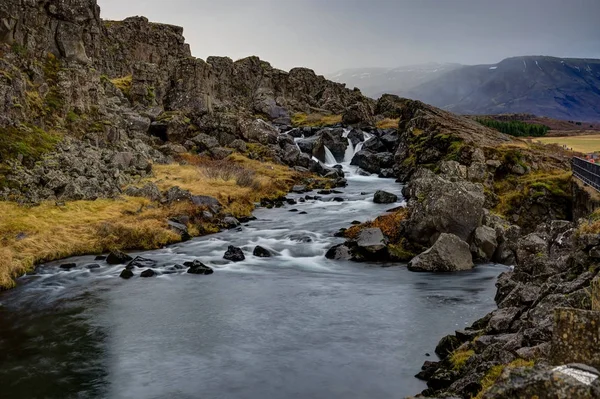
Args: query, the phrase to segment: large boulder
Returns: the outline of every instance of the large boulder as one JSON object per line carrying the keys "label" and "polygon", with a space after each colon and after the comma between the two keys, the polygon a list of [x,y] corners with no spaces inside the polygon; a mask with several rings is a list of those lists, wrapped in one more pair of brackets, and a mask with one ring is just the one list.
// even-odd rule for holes
{"label": "large boulder", "polygon": [[132,260],[133,260],[133,258],[126,254],[120,251],[116,250],[115,251],[111,251],[109,255],[107,256],[106,261],[109,264],[113,265],[124,264]]}
{"label": "large boulder", "polygon": [[484,190],[482,185],[464,181],[450,181],[428,170],[420,170],[415,177],[403,191],[405,197],[409,198],[409,206],[412,210],[406,229],[407,238],[422,245],[432,245],[440,233],[454,234],[463,241],[468,241],[475,230],[481,226],[484,213],[484,208],[485,199]]}
{"label": "large boulder", "polygon": [[470,250],[468,244],[455,235],[452,234],[442,233],[432,247],[411,260],[408,265],[408,269],[412,271],[449,272],[467,270],[472,269],[474,266]]}
{"label": "large boulder", "polygon": [[240,121],[238,128],[243,138],[248,141],[253,142],[257,142],[264,145],[273,144],[277,144],[277,139],[279,135],[279,130],[272,125],[260,119],[250,121],[244,120]]}
{"label": "large boulder", "polygon": [[392,167],[394,163],[394,159],[393,154],[387,152],[379,153],[375,153],[371,151],[367,150],[361,150],[355,154],[351,162],[351,165],[360,167],[361,169],[370,173],[380,173],[382,169],[386,169]]}

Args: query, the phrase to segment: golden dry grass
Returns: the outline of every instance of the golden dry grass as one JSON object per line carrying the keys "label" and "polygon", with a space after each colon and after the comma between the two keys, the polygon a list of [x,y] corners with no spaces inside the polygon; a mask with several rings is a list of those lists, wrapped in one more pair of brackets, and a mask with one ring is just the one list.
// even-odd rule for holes
{"label": "golden dry grass", "polygon": [[596,134],[596,135],[571,136],[569,137],[550,137],[536,138],[535,140],[541,142],[545,144],[550,144],[565,145],[569,148],[576,152],[587,153],[597,152],[600,151],[600,135]]}
{"label": "golden dry grass", "polygon": [[342,115],[325,115],[317,113],[308,114],[302,113],[297,113],[292,116],[292,122],[293,126],[298,127],[307,127],[311,126],[317,127],[326,126],[330,126],[338,124],[342,122]]}
{"label": "golden dry grass", "polygon": [[408,211],[405,207],[398,211],[380,216],[372,221],[368,221],[362,224],[353,226],[346,230],[345,235],[348,238],[355,239],[362,230],[368,228],[380,228],[385,236],[389,239],[391,243],[395,243],[399,242],[401,238],[399,226],[402,221],[406,219],[408,215]]}
{"label": "golden dry grass", "polygon": [[376,127],[380,129],[397,129],[399,125],[399,118],[396,119],[386,118],[376,123]]}
{"label": "golden dry grass", "polygon": [[112,79],[110,80],[113,85],[120,90],[121,90],[126,97],[129,97],[131,91],[132,83],[132,75],[128,75],[128,76]]}
{"label": "golden dry grass", "polygon": [[[149,199],[125,197],[117,200],[105,199],[93,201],[73,201],[59,207],[53,202],[45,202],[38,206],[26,207],[10,202],[0,202],[0,288],[9,288],[15,284],[13,279],[40,263],[76,255],[100,253],[113,249],[152,249],[180,241],[180,236],[169,229],[167,223],[169,217],[184,214],[193,215],[202,211],[188,204],[176,204],[169,207],[151,203]],[[141,183],[154,182],[162,191],[178,185],[194,194],[214,196],[220,200],[226,211],[238,216],[248,216],[254,208],[254,203],[265,197],[271,198],[287,194],[290,187],[302,176],[287,167],[250,160],[240,155],[234,155],[227,161],[214,162],[195,156],[187,156],[188,164],[154,165],[154,176]],[[216,232],[215,225],[189,226],[192,235]],[[216,174],[208,171],[217,167],[229,168],[231,173]]]}

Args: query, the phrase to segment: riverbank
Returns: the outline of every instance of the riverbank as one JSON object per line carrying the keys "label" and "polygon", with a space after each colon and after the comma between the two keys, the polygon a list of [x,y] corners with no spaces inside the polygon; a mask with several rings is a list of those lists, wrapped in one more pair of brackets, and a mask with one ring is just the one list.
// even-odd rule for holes
{"label": "riverbank", "polygon": [[[25,206],[10,202],[0,202],[0,282],[0,290],[14,287],[14,278],[32,270],[36,264],[77,255],[98,254],[112,250],[124,250],[129,249],[148,250],[179,242],[184,238],[179,230],[173,226],[173,222],[186,226],[189,235],[193,237],[218,232],[223,225],[222,220],[227,216],[242,218],[250,216],[257,202],[264,198],[273,199],[286,195],[295,183],[311,178],[309,174],[297,172],[283,165],[253,160],[235,153],[224,161],[213,161],[208,158],[190,155],[183,157],[182,162],[163,165],[153,165],[153,176],[139,180],[136,186],[147,189],[139,190],[124,188],[124,195],[114,199],[100,199],[93,201],[44,202],[35,206]],[[209,204],[196,204],[183,198],[177,198],[177,187],[193,195],[210,197],[218,201],[218,212],[208,210]],[[313,179],[311,184],[326,187],[326,181]],[[137,197],[125,193],[141,195]]]}

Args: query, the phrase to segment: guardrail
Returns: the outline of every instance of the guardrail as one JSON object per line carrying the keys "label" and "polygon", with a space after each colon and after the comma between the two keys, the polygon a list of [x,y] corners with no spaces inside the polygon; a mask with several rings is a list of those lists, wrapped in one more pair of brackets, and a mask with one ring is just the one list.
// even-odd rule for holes
{"label": "guardrail", "polygon": [[573,175],[581,180],[598,191],[600,191],[600,165],[598,164],[592,163],[582,158],[574,157],[572,160],[572,165]]}

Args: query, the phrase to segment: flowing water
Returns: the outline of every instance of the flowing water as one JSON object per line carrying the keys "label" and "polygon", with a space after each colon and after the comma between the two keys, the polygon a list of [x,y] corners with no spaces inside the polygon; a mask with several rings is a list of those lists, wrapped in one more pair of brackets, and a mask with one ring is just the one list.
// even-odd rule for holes
{"label": "flowing water", "polygon": [[[124,266],[109,266],[89,255],[45,265],[34,275],[22,277],[19,287],[0,296],[0,398],[202,398],[253,399],[276,398],[399,398],[417,393],[426,386],[414,378],[424,360],[434,360],[433,350],[440,337],[463,327],[492,309],[496,276],[505,269],[494,265],[477,266],[473,271],[444,275],[410,273],[405,266],[340,262],[324,259],[327,248],[343,241],[332,234],[354,221],[369,220],[400,204],[374,205],[373,194],[378,188],[400,194],[401,186],[393,181],[357,175],[345,164],[349,186],[340,193],[278,209],[255,211],[256,220],[240,228],[140,255],[156,260],[159,277],[122,280],[117,276]],[[196,258],[216,269],[214,275],[167,274],[169,266]],[[247,260],[235,264],[221,259],[228,245],[242,246]],[[271,258],[254,258],[251,253],[256,244],[267,248],[275,255]],[[74,271],[61,271],[57,265],[71,260],[79,265]],[[102,267],[90,270],[85,266],[96,262]],[[335,196],[345,198],[344,202],[330,201]],[[297,200],[303,195],[289,195]]]}

